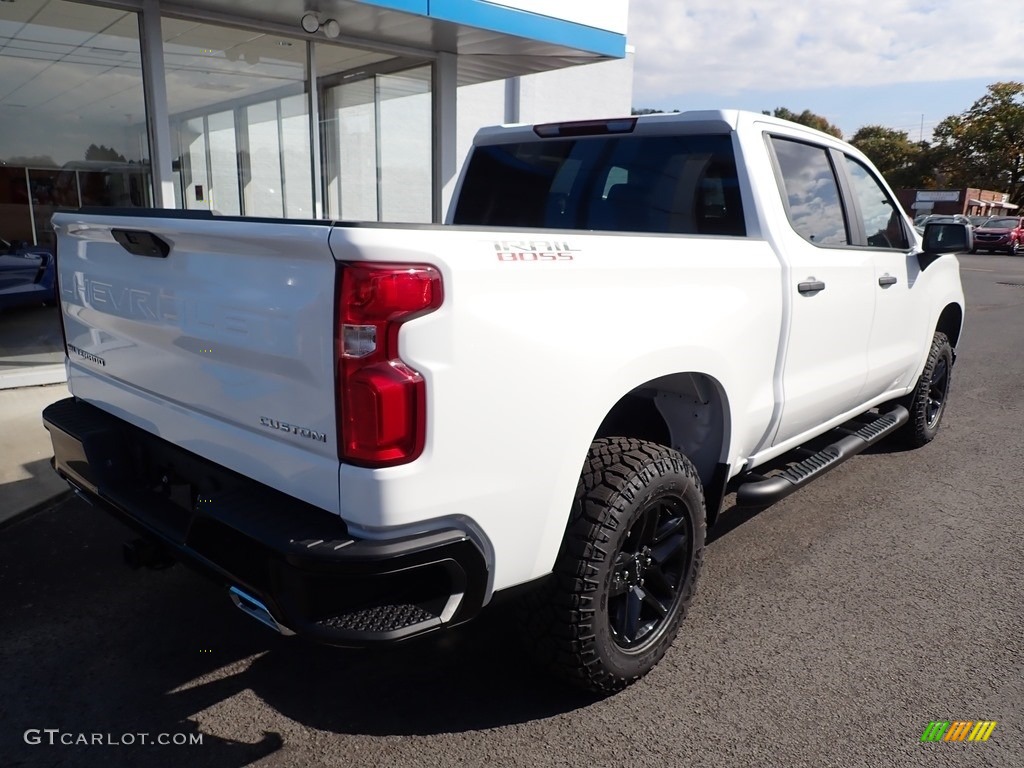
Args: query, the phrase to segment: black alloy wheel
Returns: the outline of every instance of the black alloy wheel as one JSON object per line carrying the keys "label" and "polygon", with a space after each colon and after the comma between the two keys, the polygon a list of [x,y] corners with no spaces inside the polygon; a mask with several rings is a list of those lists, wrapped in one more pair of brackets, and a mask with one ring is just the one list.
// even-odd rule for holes
{"label": "black alloy wheel", "polygon": [[685,503],[679,496],[667,495],[649,501],[631,527],[617,555],[610,576],[608,614],[612,638],[619,647],[630,652],[640,651],[656,642],[670,624],[679,606],[677,598],[681,590],[693,549],[693,533]]}
{"label": "black alloy wheel", "polygon": [[942,415],[948,394],[950,379],[950,370],[946,357],[940,357],[932,370],[927,392],[926,423],[929,428],[934,428],[937,424]]}

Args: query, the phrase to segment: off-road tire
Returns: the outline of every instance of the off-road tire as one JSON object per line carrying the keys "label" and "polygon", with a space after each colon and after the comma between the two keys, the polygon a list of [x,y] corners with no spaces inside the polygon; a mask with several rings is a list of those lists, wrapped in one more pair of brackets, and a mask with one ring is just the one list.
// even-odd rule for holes
{"label": "off-road tire", "polygon": [[952,374],[953,360],[950,342],[944,333],[935,332],[925,366],[914,391],[904,402],[910,413],[910,420],[901,430],[900,435],[904,443],[914,448],[922,446],[933,440],[939,429],[948,401]]}
{"label": "off-road tire", "polygon": [[613,437],[594,441],[580,477],[564,539],[550,579],[521,602],[521,628],[537,659],[555,674],[588,691],[602,695],[618,691],[645,675],[660,661],[672,643],[693,598],[702,563],[706,529],[706,513],[702,487],[696,471],[688,458],[670,448],[641,440]]}

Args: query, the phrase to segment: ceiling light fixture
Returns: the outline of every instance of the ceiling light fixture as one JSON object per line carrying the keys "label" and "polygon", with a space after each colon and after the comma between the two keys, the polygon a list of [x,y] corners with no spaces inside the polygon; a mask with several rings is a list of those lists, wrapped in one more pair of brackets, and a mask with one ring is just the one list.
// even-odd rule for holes
{"label": "ceiling light fixture", "polygon": [[328,19],[322,26],[325,36],[331,39],[336,39],[341,34],[341,28],[339,22],[334,19]]}
{"label": "ceiling light fixture", "polygon": [[312,34],[318,31],[320,27],[320,22],[318,16],[313,13],[307,13],[301,17],[301,26],[304,31],[310,34]]}
{"label": "ceiling light fixture", "polygon": [[319,13],[314,12],[308,12],[301,17],[300,22],[301,27],[307,34],[313,34],[322,30],[325,36],[330,39],[335,39],[339,37],[341,33],[341,27],[338,21],[334,19],[326,19],[321,21]]}

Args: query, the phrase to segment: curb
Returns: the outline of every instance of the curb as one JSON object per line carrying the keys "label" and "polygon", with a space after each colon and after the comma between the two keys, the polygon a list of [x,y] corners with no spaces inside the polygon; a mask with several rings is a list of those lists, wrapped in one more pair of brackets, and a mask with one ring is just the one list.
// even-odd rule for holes
{"label": "curb", "polygon": [[0,373],[0,390],[66,383],[67,379],[65,367],[62,363],[58,364],[34,366],[31,370]]}

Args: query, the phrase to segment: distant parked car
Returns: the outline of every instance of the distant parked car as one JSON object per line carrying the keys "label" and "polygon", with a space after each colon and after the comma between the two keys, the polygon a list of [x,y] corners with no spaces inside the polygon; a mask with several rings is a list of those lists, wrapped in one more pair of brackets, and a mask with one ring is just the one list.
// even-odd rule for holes
{"label": "distant parked car", "polygon": [[33,246],[24,241],[12,243],[0,237],[0,309],[8,309],[13,307],[56,302],[56,287],[54,257],[51,251],[41,246]]}
{"label": "distant parked car", "polygon": [[1024,240],[1024,217],[1016,216],[993,216],[982,226],[977,228],[974,233],[974,247],[972,252],[983,251],[1004,251],[1012,255],[1017,255]]}
{"label": "distant parked car", "polygon": [[919,216],[914,220],[914,226],[918,233],[923,235],[926,223],[949,223],[966,224],[973,227],[971,220],[966,215],[960,214],[947,215],[935,214]]}

